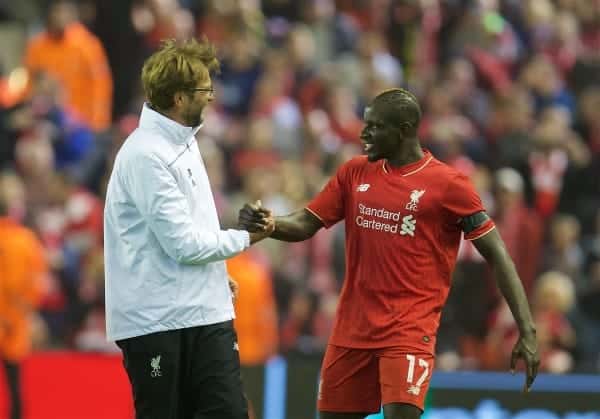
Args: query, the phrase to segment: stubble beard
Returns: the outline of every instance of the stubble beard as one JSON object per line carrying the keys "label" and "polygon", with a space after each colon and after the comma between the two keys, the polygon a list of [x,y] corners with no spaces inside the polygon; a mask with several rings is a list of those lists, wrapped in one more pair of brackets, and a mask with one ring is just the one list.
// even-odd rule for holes
{"label": "stubble beard", "polygon": [[187,126],[191,127],[195,127],[199,126],[202,122],[202,116],[203,108],[196,113],[189,113],[186,118],[186,122]]}

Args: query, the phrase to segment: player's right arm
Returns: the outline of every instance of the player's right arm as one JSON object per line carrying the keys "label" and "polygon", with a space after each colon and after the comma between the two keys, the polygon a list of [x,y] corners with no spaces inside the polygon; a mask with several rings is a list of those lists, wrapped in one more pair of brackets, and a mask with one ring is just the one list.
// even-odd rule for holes
{"label": "player's right arm", "polygon": [[[330,179],[323,189],[306,207],[285,216],[278,216],[274,218],[275,228],[270,237],[279,240],[291,242],[303,241],[310,238],[322,227],[330,227],[345,217],[346,188],[349,183],[348,178],[348,173],[352,166],[357,164],[358,160],[353,160],[342,165]],[[261,231],[272,216],[271,211],[264,208],[258,202],[254,204],[246,204],[239,212],[239,227],[250,232]]]}
{"label": "player's right arm", "polygon": [[275,218],[275,229],[271,236],[273,238],[279,240],[291,242],[302,241],[312,237],[323,225],[322,221],[306,208],[292,213],[288,215]]}
{"label": "player's right arm", "polygon": [[[278,240],[292,242],[303,241],[313,236],[324,225],[319,218],[305,208],[284,216],[275,217],[275,229],[270,237]],[[267,223],[267,217],[270,216],[270,211],[256,204],[251,204],[247,203],[239,212],[239,227],[248,230],[250,234],[261,231]]]}

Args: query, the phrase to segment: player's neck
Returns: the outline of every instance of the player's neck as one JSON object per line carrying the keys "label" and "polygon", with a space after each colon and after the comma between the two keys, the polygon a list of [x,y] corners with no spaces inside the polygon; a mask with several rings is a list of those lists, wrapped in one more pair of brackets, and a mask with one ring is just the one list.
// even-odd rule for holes
{"label": "player's neck", "polygon": [[396,155],[392,157],[387,159],[387,163],[390,167],[395,168],[401,167],[415,162],[420,160],[423,158],[424,154],[419,142],[415,141],[407,144],[399,150]]}

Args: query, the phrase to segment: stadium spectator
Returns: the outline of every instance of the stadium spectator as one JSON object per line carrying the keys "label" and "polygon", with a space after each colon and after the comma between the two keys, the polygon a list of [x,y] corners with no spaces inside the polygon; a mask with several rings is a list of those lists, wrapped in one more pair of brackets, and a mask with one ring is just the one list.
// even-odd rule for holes
{"label": "stadium spectator", "polygon": [[240,292],[235,302],[236,315],[235,326],[238,338],[241,366],[256,365],[263,365],[278,352],[278,320],[271,275],[270,271],[256,255],[254,251],[247,251],[232,258],[227,261],[228,272],[234,280],[238,282]]}
{"label": "stadium spectator", "polygon": [[110,126],[112,115],[112,77],[104,49],[98,38],[82,25],[78,20],[76,7],[71,0],[53,0],[49,8],[45,30],[29,41],[23,62],[34,78],[40,72],[45,72],[57,79],[64,89],[64,106],[76,119],[96,131],[102,131]]}
{"label": "stadium spectator", "polygon": [[[572,279],[564,274],[554,271],[548,271],[537,279],[532,295],[532,309],[536,323],[541,361],[540,366],[541,371],[553,373],[567,373],[573,369],[576,338],[575,330],[568,317],[574,308],[575,298],[575,287]],[[518,334],[518,330],[511,318],[507,304],[501,304],[491,319],[486,345],[480,353],[481,367],[494,370],[501,368],[502,364],[508,362],[507,352]]]}
{"label": "stadium spectator", "polygon": [[495,196],[494,219],[497,227],[504,240],[508,251],[511,256],[528,295],[529,296],[539,269],[542,249],[543,231],[543,225],[540,216],[524,204],[524,181],[516,170],[509,168],[502,168],[497,171],[495,177]]}
{"label": "stadium spectator", "polygon": [[32,347],[32,337],[33,317],[43,295],[48,267],[43,246],[33,232],[11,217],[18,204],[18,192],[13,174],[1,173],[0,178],[0,356],[5,370],[10,406],[10,419],[22,419],[21,373],[20,364],[30,354]]}

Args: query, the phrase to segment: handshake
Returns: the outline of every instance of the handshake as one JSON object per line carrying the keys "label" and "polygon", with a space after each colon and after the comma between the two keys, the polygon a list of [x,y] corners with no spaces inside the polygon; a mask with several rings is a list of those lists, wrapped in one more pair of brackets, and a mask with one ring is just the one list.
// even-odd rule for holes
{"label": "handshake", "polygon": [[275,220],[271,211],[263,207],[261,201],[259,200],[252,204],[247,203],[239,210],[238,221],[238,228],[249,232],[251,244],[255,243],[268,237],[275,231]]}

